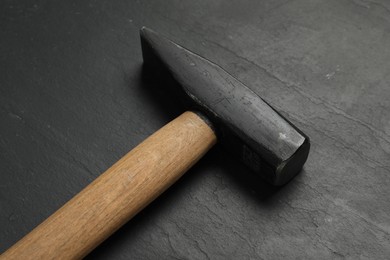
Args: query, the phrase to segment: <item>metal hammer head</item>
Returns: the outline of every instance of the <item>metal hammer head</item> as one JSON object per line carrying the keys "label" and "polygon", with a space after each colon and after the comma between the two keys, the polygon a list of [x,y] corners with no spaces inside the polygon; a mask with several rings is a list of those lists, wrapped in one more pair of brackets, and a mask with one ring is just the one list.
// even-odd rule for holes
{"label": "metal hammer head", "polygon": [[247,87],[219,66],[171,41],[151,30],[143,27],[140,32],[145,68],[151,70],[164,86],[174,92],[189,109],[200,111],[211,121],[217,133],[219,142],[230,151],[239,156],[242,161],[254,171],[262,176],[273,185],[282,185],[286,183],[300,171],[308,156],[310,145],[309,138],[276,111],[262,99]]}

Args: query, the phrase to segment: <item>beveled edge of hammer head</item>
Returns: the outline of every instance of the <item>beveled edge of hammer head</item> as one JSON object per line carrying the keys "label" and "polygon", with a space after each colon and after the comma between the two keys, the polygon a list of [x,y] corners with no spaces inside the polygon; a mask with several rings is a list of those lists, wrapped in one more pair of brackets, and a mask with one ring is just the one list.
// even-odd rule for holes
{"label": "beveled edge of hammer head", "polygon": [[158,82],[177,96],[188,109],[200,111],[212,122],[217,130],[219,142],[239,157],[246,165],[273,185],[283,185],[293,178],[300,171],[307,159],[310,148],[310,142],[308,137],[250,89],[219,66],[147,28],[143,27],[140,32],[144,65],[159,81]]}

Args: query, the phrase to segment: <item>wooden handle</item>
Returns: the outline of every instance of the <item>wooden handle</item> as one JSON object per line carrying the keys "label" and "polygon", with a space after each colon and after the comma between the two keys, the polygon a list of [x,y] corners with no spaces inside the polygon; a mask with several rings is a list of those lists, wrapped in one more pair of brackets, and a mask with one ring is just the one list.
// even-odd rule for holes
{"label": "wooden handle", "polygon": [[56,212],[4,253],[0,258],[5,259],[79,259],[83,257],[129,220],[175,182],[215,144],[216,137],[213,131],[199,116],[192,112],[186,112],[162,128],[140,144],[121,159]]}

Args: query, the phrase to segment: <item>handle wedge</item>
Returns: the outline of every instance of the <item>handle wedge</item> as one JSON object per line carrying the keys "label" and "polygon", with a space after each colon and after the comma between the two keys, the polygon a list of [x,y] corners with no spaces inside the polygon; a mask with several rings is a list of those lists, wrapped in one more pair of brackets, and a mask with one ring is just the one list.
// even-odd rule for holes
{"label": "handle wedge", "polygon": [[131,151],[52,215],[4,253],[0,258],[5,259],[79,259],[85,256],[109,236],[118,229],[169,187],[178,179],[216,143],[216,136],[212,129],[196,114],[192,112],[186,112],[152,135]]}

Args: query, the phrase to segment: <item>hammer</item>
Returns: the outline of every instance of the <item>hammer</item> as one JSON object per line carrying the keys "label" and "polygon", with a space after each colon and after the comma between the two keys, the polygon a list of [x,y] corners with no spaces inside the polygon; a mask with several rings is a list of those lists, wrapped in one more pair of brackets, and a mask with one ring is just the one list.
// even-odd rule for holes
{"label": "hammer", "polygon": [[153,72],[163,88],[167,88],[186,106],[188,110],[152,135],[127,154],[37,227],[5,252],[0,259],[79,259],[85,256],[168,188],[199,160],[217,141],[256,173],[272,184],[280,186],[286,183],[300,171],[308,156],[310,148],[309,138],[246,86],[217,65],[147,28],[142,28],[140,32],[145,70]]}

